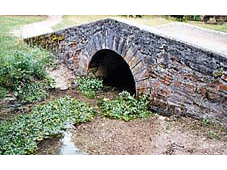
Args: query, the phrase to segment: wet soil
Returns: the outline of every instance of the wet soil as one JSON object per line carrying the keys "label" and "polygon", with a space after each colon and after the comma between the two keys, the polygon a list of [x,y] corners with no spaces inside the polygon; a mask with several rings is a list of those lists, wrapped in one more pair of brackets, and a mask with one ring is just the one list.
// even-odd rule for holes
{"label": "wet soil", "polygon": [[61,139],[61,137],[54,137],[52,138],[48,138],[40,142],[38,146],[39,149],[38,150],[37,155],[59,155],[60,153],[60,149],[58,148],[60,148],[62,144]]}

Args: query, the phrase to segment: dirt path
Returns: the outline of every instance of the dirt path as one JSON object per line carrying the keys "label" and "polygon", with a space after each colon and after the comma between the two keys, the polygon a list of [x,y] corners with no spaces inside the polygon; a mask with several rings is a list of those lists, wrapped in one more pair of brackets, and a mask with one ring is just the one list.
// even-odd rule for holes
{"label": "dirt path", "polygon": [[51,32],[53,32],[54,31],[50,28],[53,26],[59,23],[61,23],[62,19],[62,16],[60,15],[49,15],[47,20],[45,21],[38,22],[26,25],[12,32],[12,34],[16,36],[17,37],[22,38],[26,38],[35,36]]}

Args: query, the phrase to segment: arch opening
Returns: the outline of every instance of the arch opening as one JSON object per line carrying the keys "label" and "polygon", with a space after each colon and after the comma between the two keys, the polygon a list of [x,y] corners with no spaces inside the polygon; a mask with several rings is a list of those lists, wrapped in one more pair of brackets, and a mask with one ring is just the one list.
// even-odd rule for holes
{"label": "arch opening", "polygon": [[93,56],[89,64],[88,71],[93,73],[97,78],[103,79],[103,84],[109,86],[116,87],[120,92],[123,91],[127,91],[132,95],[136,94],[135,81],[129,66],[122,56],[112,50],[107,49],[103,49],[101,50],[96,52]]}

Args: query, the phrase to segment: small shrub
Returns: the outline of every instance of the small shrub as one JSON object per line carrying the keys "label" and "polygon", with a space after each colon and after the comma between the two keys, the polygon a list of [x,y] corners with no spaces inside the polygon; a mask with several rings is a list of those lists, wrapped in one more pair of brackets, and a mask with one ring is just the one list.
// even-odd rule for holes
{"label": "small shrub", "polygon": [[81,77],[76,80],[76,81],[78,85],[79,90],[85,95],[90,98],[94,98],[96,95],[96,91],[98,91],[102,89],[103,87],[103,82],[102,80],[90,77],[89,78]]}
{"label": "small shrub", "polygon": [[22,86],[19,85],[14,91],[15,96],[16,96],[23,102],[28,102],[30,103],[36,101],[41,101],[46,99],[48,95],[47,91],[50,86],[52,85],[53,81],[52,79],[46,79],[41,81],[35,82],[33,82],[29,84],[26,84]]}
{"label": "small shrub", "polygon": [[22,114],[18,116],[13,120],[9,121],[4,121],[0,122],[0,155],[13,155],[34,154],[38,148],[37,147],[38,143],[45,138],[56,136],[61,136],[63,131],[68,127],[65,127],[65,122],[70,122],[73,124],[81,123],[91,121],[95,115],[96,111],[85,103],[78,100],[73,99],[67,96],[64,97],[57,99],[44,105],[40,105],[33,107],[31,113],[27,114]]}
{"label": "small shrub", "polygon": [[32,55],[32,53],[24,53],[20,51],[16,51],[16,52],[13,59],[12,58],[12,63],[10,63],[12,67],[11,68],[11,76],[17,84],[18,81],[27,82],[29,82],[30,79],[37,79],[35,80],[45,79],[47,75],[47,71],[46,73],[44,66],[45,67],[44,63],[41,62]]}
{"label": "small shrub", "polygon": [[193,20],[196,21],[201,21],[201,16],[199,15],[193,15]]}
{"label": "small shrub", "polygon": [[29,52],[24,52],[27,50],[23,49],[22,51],[17,50],[13,53],[3,58],[0,62],[0,85],[5,88],[9,89],[20,99],[18,100],[30,102],[38,100],[47,96],[47,91],[46,93],[47,88],[43,88],[49,85],[51,80],[48,78],[47,73],[45,69],[46,60],[43,59],[46,57],[41,57],[37,55],[39,54],[40,56],[42,52],[37,53],[37,49],[32,50]]}
{"label": "small shrub", "polygon": [[103,115],[108,117],[115,118],[127,121],[132,120],[138,118],[142,118],[147,117],[151,115],[151,113],[152,112],[148,111],[148,105],[149,103],[146,95],[144,95],[140,96],[137,100],[134,96],[131,96],[129,92],[124,91],[121,93],[113,99],[111,100],[105,101],[102,99],[99,103],[103,113]]}

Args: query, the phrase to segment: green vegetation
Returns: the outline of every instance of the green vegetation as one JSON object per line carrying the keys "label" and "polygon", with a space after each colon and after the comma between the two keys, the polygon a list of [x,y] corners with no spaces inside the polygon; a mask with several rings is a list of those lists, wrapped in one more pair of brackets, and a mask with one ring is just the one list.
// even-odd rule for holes
{"label": "green vegetation", "polygon": [[227,23],[222,24],[218,25],[220,24],[207,24],[203,22],[199,21],[188,21],[187,23],[197,26],[204,28],[213,30],[217,31],[221,31],[222,32],[227,33]]}
{"label": "green vegetation", "polygon": [[49,88],[53,86],[53,80],[51,79],[44,79],[44,80],[36,82],[31,82],[31,84],[26,84],[22,86],[17,87],[17,88],[14,93],[20,100],[20,101],[24,102],[28,102],[30,103],[36,101],[41,101],[46,100],[46,99],[48,96],[48,92],[47,92]]}
{"label": "green vegetation", "polygon": [[5,97],[5,96],[8,92],[9,91],[5,88],[0,86],[0,99],[4,97]]}
{"label": "green vegetation", "polygon": [[[213,30],[217,31],[221,31],[222,32],[227,33],[227,23],[225,22],[220,22],[216,21],[216,19],[211,17],[210,19],[211,23],[206,23],[203,21],[202,20],[203,17],[199,15],[184,15],[184,17],[182,18],[175,19],[176,21],[185,22],[189,24],[190,24],[200,27]],[[169,18],[171,17],[166,17]]]}
{"label": "green vegetation", "polygon": [[124,91],[117,96],[113,99],[112,100],[108,100],[102,99],[99,104],[102,110],[104,116],[115,118],[127,121],[132,120],[138,118],[142,118],[150,116],[152,114],[148,109],[148,105],[149,103],[146,95],[139,96],[137,100],[134,96],[131,96],[128,92]]}
{"label": "green vegetation", "polygon": [[48,52],[40,48],[36,47],[32,48],[27,45],[20,40],[10,35],[10,31],[11,31],[22,24],[28,24],[32,22],[39,21],[42,19],[39,17],[25,17],[17,16],[7,17],[1,16],[0,19],[0,88],[0,98],[2,98],[8,93],[13,93],[23,102],[31,102],[39,100],[45,99],[47,95],[47,90],[53,82],[49,79],[45,70],[45,66],[49,64],[52,60],[52,55]]}
{"label": "green vegetation", "polygon": [[122,18],[126,19],[126,18],[131,21],[133,21],[150,26],[155,25],[165,24],[169,23],[174,22],[174,20],[170,18],[166,18],[161,16],[147,15],[143,15],[142,18],[135,18],[119,15],[67,15],[63,16],[63,21],[55,26],[52,27],[53,30],[59,30],[67,27],[84,24],[90,22],[97,20],[106,18],[111,17]]}
{"label": "green vegetation", "polygon": [[58,30],[68,27],[78,25],[84,24],[90,22],[101,19],[107,18],[108,17],[112,17],[108,15],[64,15],[63,17],[63,21],[59,24],[56,25],[51,28],[54,30]]}
{"label": "green vegetation", "polygon": [[51,85],[52,81],[48,78],[45,70],[46,60],[48,60],[43,57],[39,57],[40,53],[43,53],[46,58],[49,56],[40,49],[32,49],[28,52],[16,50],[1,58],[0,63],[0,85],[5,88],[9,89],[11,91],[22,101],[26,101],[30,102],[38,100],[47,96],[47,91],[46,93],[47,88]]}
{"label": "green vegetation", "polygon": [[110,16],[106,15],[65,15],[67,16],[63,16],[63,22],[53,27],[54,30],[57,30],[72,26],[83,24],[100,19],[103,19],[109,17],[123,18],[131,21],[143,24],[148,26],[152,26],[177,22],[186,22],[190,24],[209,29],[223,32],[227,33],[227,25],[226,23],[219,25],[220,24],[213,25],[215,24],[207,24],[201,21],[201,16],[199,15],[186,15],[181,19],[182,18],[178,19],[168,16],[160,15],[143,15],[141,18],[137,17],[130,17],[114,15]]}
{"label": "green vegetation", "polygon": [[4,121],[0,122],[0,155],[11,155],[34,154],[36,153],[38,143],[45,138],[53,136],[62,136],[62,131],[66,129],[64,123],[69,122],[75,124],[84,122],[91,121],[95,114],[95,110],[85,103],[71,98],[67,96],[57,99],[44,105],[38,105],[32,109],[31,113],[27,114],[22,114],[18,116],[13,120],[9,121]]}
{"label": "green vegetation", "polygon": [[[165,24],[172,23],[176,21],[174,18],[164,16],[160,15],[144,15],[140,18],[127,18],[127,20],[135,22],[149,26],[152,26]],[[124,16],[116,16],[118,17],[126,19]]]}
{"label": "green vegetation", "polygon": [[96,96],[96,92],[102,89],[103,87],[103,82],[102,80],[90,77],[86,78],[87,77],[79,77],[81,78],[77,78],[77,81],[76,79],[78,86],[79,90],[86,96],[89,98],[95,98]]}

